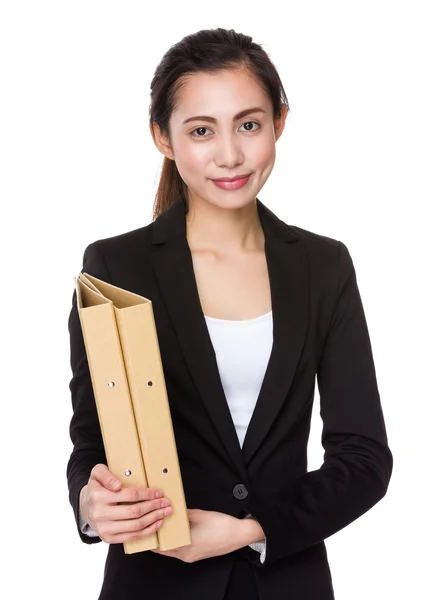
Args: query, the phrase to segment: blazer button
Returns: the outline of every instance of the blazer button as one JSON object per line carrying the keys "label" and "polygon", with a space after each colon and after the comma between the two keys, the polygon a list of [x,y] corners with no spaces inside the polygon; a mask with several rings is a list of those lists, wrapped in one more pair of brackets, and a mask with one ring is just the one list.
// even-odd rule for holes
{"label": "blazer button", "polygon": [[237,484],[233,489],[233,494],[236,499],[241,500],[245,499],[248,495],[248,491],[247,487],[243,484]]}

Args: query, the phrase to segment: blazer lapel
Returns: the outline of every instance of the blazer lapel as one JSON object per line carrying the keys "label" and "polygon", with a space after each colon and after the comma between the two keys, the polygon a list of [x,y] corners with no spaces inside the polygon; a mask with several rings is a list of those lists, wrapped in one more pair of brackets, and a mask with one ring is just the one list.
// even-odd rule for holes
{"label": "blazer lapel", "polygon": [[259,449],[278,414],[290,388],[305,340],[308,315],[308,282],[307,257],[300,244],[294,243],[300,238],[293,229],[282,221],[256,198],[258,213],[265,236],[265,251],[270,281],[273,316],[273,346],[260,392],[241,448],[220,378],[214,350],[200,302],[194,271],[192,257],[186,237],[186,202],[182,193],[173,205],[153,222],[153,266],[160,290],[193,380],[208,412],[221,444],[218,450],[224,459],[229,462],[244,479],[248,480],[247,466]]}

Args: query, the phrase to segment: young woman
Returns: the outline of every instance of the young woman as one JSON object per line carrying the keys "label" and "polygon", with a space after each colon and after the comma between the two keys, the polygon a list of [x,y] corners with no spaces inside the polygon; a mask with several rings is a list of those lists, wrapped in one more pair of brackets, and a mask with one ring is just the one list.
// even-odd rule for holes
{"label": "young woman", "polygon": [[[283,132],[289,106],[280,78],[265,51],[248,36],[219,28],[200,31],[181,40],[166,52],[151,82],[150,130],[156,145],[165,157],[154,209],[154,221],[143,227],[89,244],[84,252],[83,271],[152,300],[191,528],[192,544],[170,551],[150,551],[125,555],[122,542],[154,533],[169,513],[154,489],[121,488],[115,475],[108,470],[74,294],[70,319],[73,415],[70,428],[73,449],[67,467],[69,493],[81,540],[86,543],[107,541],[109,548],[99,600],[192,599],[328,600],[335,598],[324,540],[361,516],[386,494],[394,463],[387,439],[368,331],[352,259],[345,243],[283,222],[256,197],[273,170],[277,140]],[[324,461],[320,469],[307,472],[307,448],[316,375],[323,423]]]}

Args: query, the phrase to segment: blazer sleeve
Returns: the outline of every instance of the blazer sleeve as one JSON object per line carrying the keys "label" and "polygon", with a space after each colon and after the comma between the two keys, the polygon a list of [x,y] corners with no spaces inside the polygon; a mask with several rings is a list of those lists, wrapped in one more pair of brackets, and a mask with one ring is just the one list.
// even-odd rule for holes
{"label": "blazer sleeve", "polygon": [[324,449],[324,461],[320,468],[306,473],[293,480],[282,482],[279,497],[270,499],[269,507],[261,498],[255,502],[253,497],[247,511],[260,522],[266,538],[266,557],[263,565],[254,554],[250,559],[256,566],[263,568],[279,559],[322,541],[343,528],[369,510],[386,494],[393,467],[393,456],[389,448],[378,388],[369,334],[352,259],[347,248],[342,242],[338,242],[338,288],[334,307],[316,374],[320,398],[320,413],[323,423],[321,442]]}
{"label": "blazer sleeve", "polygon": [[[103,541],[96,535],[91,537],[82,532],[80,525],[79,497],[81,489],[88,481],[92,468],[99,463],[107,464],[106,456],[100,427],[81,326],[77,306],[76,292],[74,289],[68,324],[70,339],[70,361],[72,376],[69,386],[71,394],[73,413],[70,423],[69,432],[73,447],[66,470],[69,493],[69,499],[74,512],[78,533],[82,541],[89,544]],[[86,272],[98,278],[111,283],[106,263],[96,243],[92,242],[84,251],[82,272]]]}

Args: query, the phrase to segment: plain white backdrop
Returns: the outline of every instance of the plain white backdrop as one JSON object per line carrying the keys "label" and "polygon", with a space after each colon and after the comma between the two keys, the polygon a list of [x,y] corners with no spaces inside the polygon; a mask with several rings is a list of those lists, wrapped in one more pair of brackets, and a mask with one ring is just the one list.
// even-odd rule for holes
{"label": "plain white backdrop", "polygon": [[[227,27],[248,34],[270,54],[285,86],[291,111],[282,137],[278,140],[276,166],[258,197],[286,222],[343,241],[351,252],[368,323],[394,469],[387,495],[370,511],[326,541],[337,600],[427,599],[433,597],[432,574],[431,462],[432,400],[430,376],[432,365],[432,277],[431,222],[433,146],[432,25],[429,2],[341,1],[219,3],[172,2],[54,1],[24,2],[13,0],[2,2],[0,10],[0,99],[2,302],[2,424],[0,437],[3,564],[2,587],[8,600],[29,598],[97,600],[108,544],[84,545],[79,538],[67,491],[66,467],[72,447],[68,432],[71,415],[68,319],[75,277],[82,267],[83,250],[90,242],[149,224],[162,158],[151,138],[147,121],[151,77],[164,52],[185,35],[204,28]],[[309,470],[317,469],[323,460],[317,387],[309,447]]]}

